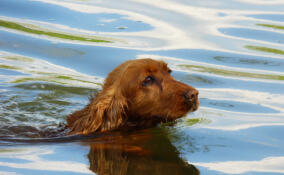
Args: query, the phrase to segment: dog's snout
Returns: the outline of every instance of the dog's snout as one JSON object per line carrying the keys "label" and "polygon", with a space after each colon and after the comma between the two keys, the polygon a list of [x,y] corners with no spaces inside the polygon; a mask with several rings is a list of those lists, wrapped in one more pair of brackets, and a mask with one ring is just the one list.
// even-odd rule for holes
{"label": "dog's snout", "polygon": [[198,91],[196,89],[193,89],[185,91],[183,95],[186,101],[189,102],[193,103],[194,102],[198,99]]}

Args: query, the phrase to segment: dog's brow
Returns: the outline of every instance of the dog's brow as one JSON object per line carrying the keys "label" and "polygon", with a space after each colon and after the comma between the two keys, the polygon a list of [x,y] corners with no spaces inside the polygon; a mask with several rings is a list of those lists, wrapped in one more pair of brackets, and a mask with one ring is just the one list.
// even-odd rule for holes
{"label": "dog's brow", "polygon": [[148,67],[147,70],[147,72],[152,73],[154,73],[158,71],[159,70],[155,67]]}

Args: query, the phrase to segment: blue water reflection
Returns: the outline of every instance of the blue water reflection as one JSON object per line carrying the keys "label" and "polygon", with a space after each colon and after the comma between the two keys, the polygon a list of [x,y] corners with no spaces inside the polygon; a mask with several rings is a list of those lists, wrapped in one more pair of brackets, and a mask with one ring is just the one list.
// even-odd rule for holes
{"label": "blue water reflection", "polygon": [[5,16],[17,18],[21,18],[46,22],[65,25],[74,28],[83,29],[92,31],[105,32],[129,32],[149,30],[151,29],[151,26],[140,21],[134,21],[127,19],[127,16],[116,14],[102,13],[92,14],[76,12],[66,8],[59,6],[51,4],[40,2],[30,1],[12,0],[2,0],[0,8],[0,16]]}
{"label": "blue water reflection", "polygon": [[[1,47],[2,50],[5,51],[27,56],[39,58],[49,61],[53,63],[71,68],[87,74],[101,76],[106,76],[108,72],[121,63],[122,60],[127,60],[135,58],[137,51],[133,50],[129,50],[107,47],[101,47],[87,46],[75,44],[71,44],[61,43],[55,44],[50,41],[36,38],[27,37],[23,35],[11,33],[6,31],[0,31],[0,35],[2,36],[0,39],[0,43],[3,43]],[[105,64],[105,60],[109,61],[113,64]],[[78,64],[82,62],[83,60],[84,64]]]}
{"label": "blue water reflection", "polygon": [[202,106],[210,107],[213,108],[226,110],[238,112],[243,113],[253,113],[251,112],[256,111],[259,113],[279,113],[279,111],[274,110],[267,107],[262,106],[259,104],[254,104],[243,102],[238,102],[223,100],[215,100],[205,99],[201,99],[200,102]]}
{"label": "blue water reflection", "polygon": [[[27,0],[0,0],[0,163],[0,174],[137,174],[199,174],[248,174],[284,174],[284,89],[284,54],[283,15],[284,7],[282,1],[249,1],[245,0],[227,1],[221,0],[213,1],[167,1],[155,2],[135,0],[129,1],[84,1],[70,0],[66,1],[46,0],[31,1]],[[82,139],[61,137],[57,140],[41,140],[46,132],[54,131],[68,114],[83,107],[88,101],[89,94],[100,90],[104,79],[111,70],[126,60],[143,58],[163,59],[173,71],[172,76],[177,79],[198,89],[200,98],[200,109],[180,120],[176,124],[162,125],[156,128],[144,131],[137,131],[123,135],[115,133],[105,137]],[[88,40],[72,39],[73,36],[101,37],[111,43],[88,42]],[[123,151],[139,149],[137,153]],[[251,50],[245,46],[258,46]]]}
{"label": "blue water reflection", "polygon": [[243,38],[259,40],[264,41],[275,43],[283,43],[284,41],[284,34],[274,32],[259,30],[250,29],[240,28],[220,28],[219,31],[227,35],[229,35]]}
{"label": "blue water reflection", "polygon": [[247,16],[259,19],[263,19],[267,20],[274,21],[284,22],[284,15],[282,14],[257,14],[255,15],[249,15]]}

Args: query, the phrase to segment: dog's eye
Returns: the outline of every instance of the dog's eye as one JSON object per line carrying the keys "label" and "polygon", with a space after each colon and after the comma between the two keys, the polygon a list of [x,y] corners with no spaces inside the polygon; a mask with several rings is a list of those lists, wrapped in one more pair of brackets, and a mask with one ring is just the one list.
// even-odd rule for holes
{"label": "dog's eye", "polygon": [[142,84],[142,86],[146,86],[152,84],[155,80],[156,79],[152,76],[147,76],[149,77],[146,77]]}
{"label": "dog's eye", "polygon": [[172,70],[170,69],[168,69],[168,73],[171,74]]}

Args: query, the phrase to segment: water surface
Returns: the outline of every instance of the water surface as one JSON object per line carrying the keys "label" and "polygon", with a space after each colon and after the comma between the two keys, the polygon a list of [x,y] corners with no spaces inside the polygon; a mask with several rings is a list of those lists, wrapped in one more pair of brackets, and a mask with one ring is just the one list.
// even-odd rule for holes
{"label": "water surface", "polygon": [[[0,0],[0,149],[0,174],[10,175],[51,174],[207,174],[213,175],[226,174],[276,174],[284,174],[284,20],[284,2],[280,0],[263,1],[249,0],[186,1],[182,0],[174,1],[165,0],[161,1],[135,0],[122,1],[106,0],[102,1],[74,0]],[[56,138],[50,139],[45,137],[57,134],[56,131],[62,130],[67,115],[87,104],[89,95],[100,90],[104,80],[109,72],[124,61],[148,57],[166,61],[172,70],[175,78],[197,88],[200,93],[200,109],[173,124],[167,124],[151,129],[126,133],[114,133],[84,137],[65,137],[64,133]]]}

